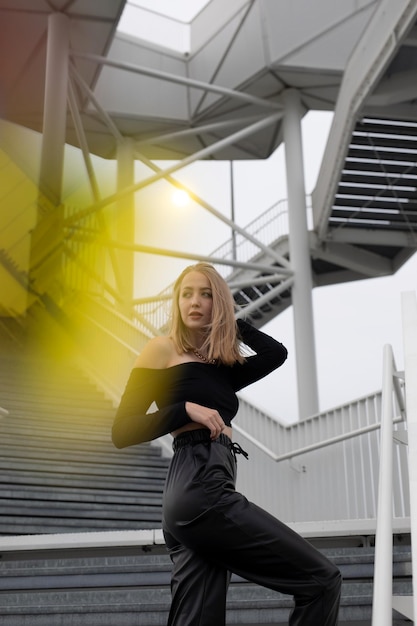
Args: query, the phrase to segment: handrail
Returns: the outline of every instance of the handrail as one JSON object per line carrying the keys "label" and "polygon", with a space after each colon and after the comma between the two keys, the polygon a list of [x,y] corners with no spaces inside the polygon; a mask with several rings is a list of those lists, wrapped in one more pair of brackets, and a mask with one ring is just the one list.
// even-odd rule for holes
{"label": "handrail", "polygon": [[[348,440],[355,437],[363,435],[378,429],[381,427],[381,423],[379,422],[352,431],[305,446],[280,455],[277,455],[271,450],[236,424],[233,425],[233,429],[240,433],[243,437],[249,441],[273,460],[277,463],[298,456],[338,443]],[[394,419],[393,422],[395,424],[404,421],[402,416]]]}
{"label": "handrail", "polygon": [[[357,429],[296,449],[286,453],[278,455],[238,425],[234,423],[234,429],[238,432],[248,441],[277,463],[286,460],[342,442],[371,432],[381,428],[382,418],[380,422]],[[391,386],[396,398],[400,413],[398,417],[392,419],[392,423],[395,424],[403,422],[406,415],[406,409],[404,396],[401,385],[399,381],[399,372],[394,368],[391,374]]]}
{"label": "handrail", "polygon": [[[381,422],[376,422],[320,441],[298,448],[289,451],[281,454],[277,454],[272,450],[263,444],[260,440],[253,436],[238,424],[234,424],[234,430],[261,451],[268,457],[277,463],[339,443],[378,430],[381,426]],[[83,311],[83,317],[106,334],[113,337],[121,347],[127,348],[130,353],[137,352],[113,330],[112,332],[98,321],[97,317],[89,315],[86,311]],[[393,376],[392,384],[396,397],[400,414],[392,420],[394,424],[404,422],[405,406],[401,387],[397,375],[396,371]],[[99,301],[95,301],[96,306],[102,307],[104,309],[126,323],[132,330],[139,331],[131,321],[126,320],[120,312],[115,311],[105,303]],[[102,384],[107,386],[103,377]]]}
{"label": "handrail", "polygon": [[[267,246],[272,246],[287,236],[289,231],[288,222],[288,212],[287,199],[282,199],[273,204],[244,227],[248,233],[254,236],[263,244]],[[148,318],[154,327],[163,328],[166,322],[167,316],[165,301],[172,297],[173,283],[152,298],[134,300],[136,312],[141,315]],[[212,252],[209,257],[217,257],[225,260],[232,259],[235,253],[240,263],[247,263],[260,251],[250,240],[245,238],[239,234],[238,244],[232,236]],[[306,201],[309,225],[312,225],[311,195],[306,195]],[[287,279],[283,275],[281,285],[281,292],[292,286],[291,278]],[[233,270],[229,272],[221,272],[227,264],[219,269],[223,276],[228,281],[232,280]],[[258,308],[261,304],[259,299],[253,302],[253,306]],[[265,296],[265,300],[271,299],[272,295],[269,291]]]}
{"label": "handrail", "polygon": [[[392,395],[396,388],[395,364],[391,346],[387,345],[384,349],[384,357],[379,475],[375,551],[372,626],[392,626],[392,613],[395,597],[393,593],[393,568],[392,564],[393,536],[393,410]],[[414,292],[409,292],[402,295],[403,335],[405,359],[405,368],[404,372],[405,386],[404,413],[406,407],[407,428],[409,488],[410,502],[410,520],[412,555],[412,571],[414,586],[417,579],[417,552],[415,544],[417,533],[417,499],[416,495],[417,467],[416,459],[417,447],[417,397],[415,381],[417,373],[417,301]],[[415,591],[410,603],[396,603],[395,608],[412,620],[417,614],[417,595]]]}
{"label": "handrail", "polygon": [[385,345],[384,352],[382,402],[380,455],[380,463],[378,487],[378,499],[376,525],[374,575],[372,621],[372,626],[392,626],[392,577],[393,573],[392,562],[392,496],[393,474],[393,408],[392,403],[393,381],[395,367],[392,349],[390,345]]}
{"label": "handrail", "polygon": [[417,301],[416,292],[407,292],[402,294],[402,315],[405,370],[405,381],[408,429],[408,449],[409,483],[412,560],[412,572],[414,588],[414,596],[412,602],[413,619],[417,620],[417,493],[417,387],[416,383],[417,371]]}
{"label": "handrail", "polygon": [[[381,391],[363,397],[291,425],[284,425],[241,398],[242,408],[240,418],[235,426],[236,436],[248,439],[249,452],[257,462],[254,469],[262,483],[262,488],[257,490],[254,475],[246,476],[246,468],[241,467],[240,478],[245,477],[248,494],[258,504],[276,514],[274,500],[270,498],[275,488],[263,478],[285,474],[288,478],[278,488],[285,507],[285,519],[304,522],[319,519],[323,508],[307,508],[292,501],[293,467],[290,459],[307,455],[308,469],[297,483],[302,493],[308,498],[314,489],[318,502],[323,498],[326,519],[372,519],[375,531],[377,472],[379,457],[378,433],[381,413]],[[94,300],[94,307],[82,304],[82,326],[83,352],[88,362],[80,364],[89,377],[117,404],[133,362],[132,353],[128,346],[135,346],[136,353],[145,339],[135,322],[129,321],[119,312],[115,318],[109,316],[112,307],[105,306],[106,313],[99,310],[105,304],[99,298]],[[408,475],[403,460],[407,451],[400,449],[394,480],[398,490],[394,507],[395,515],[409,519]],[[326,476],[320,457],[327,449],[335,470],[331,477]],[[401,395],[395,405],[395,421],[399,423],[398,435],[402,436],[406,434],[402,421]],[[394,377],[393,388],[400,391],[400,381]],[[327,498],[328,490],[335,488],[335,498]],[[344,487],[350,495],[347,499],[340,496]],[[76,313],[71,316],[77,328],[79,319]],[[288,464],[275,465],[288,458]],[[118,326],[125,318],[127,325]],[[164,445],[163,437],[158,443]],[[113,355],[109,363],[108,354]],[[110,335],[105,329],[111,329]]]}

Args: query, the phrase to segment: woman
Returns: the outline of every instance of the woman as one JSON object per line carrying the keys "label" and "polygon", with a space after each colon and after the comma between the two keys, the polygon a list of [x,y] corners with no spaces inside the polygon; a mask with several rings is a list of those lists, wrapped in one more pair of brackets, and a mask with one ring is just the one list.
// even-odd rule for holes
{"label": "woman", "polygon": [[[210,264],[199,263],[185,269],[176,281],[174,288],[171,333],[167,336],[152,339],[137,358],[126,387],[113,425],[113,442],[119,448],[148,441],[170,432],[173,436],[174,454],[166,481],[163,506],[163,527],[166,544],[173,563],[171,586],[172,600],[168,626],[221,626],[225,624],[226,594],[231,572],[268,588],[294,596],[295,604],[288,623],[292,626],[334,626],[337,622],[341,580],[339,570],[308,543],[286,526],[235,491],[236,454],[245,453],[238,444],[232,443],[232,420],[238,409],[237,391],[270,373],[285,361],[288,352],[284,346],[242,320],[235,321],[233,297],[225,281]],[[255,353],[244,358],[240,347],[243,342]],[[157,412],[145,413],[154,400],[158,408]]]}

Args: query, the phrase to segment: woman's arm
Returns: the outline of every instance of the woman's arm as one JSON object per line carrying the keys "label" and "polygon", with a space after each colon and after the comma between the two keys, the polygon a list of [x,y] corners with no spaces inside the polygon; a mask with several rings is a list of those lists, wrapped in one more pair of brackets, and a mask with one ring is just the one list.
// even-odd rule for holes
{"label": "woman's arm", "polygon": [[112,429],[112,440],[117,449],[153,440],[183,426],[191,421],[185,409],[185,402],[181,402],[167,406],[154,412],[146,413],[153,402],[157,392],[158,384],[162,384],[161,373],[167,370],[155,370],[140,368],[134,368],[131,373],[116,414]]}
{"label": "woman's arm", "polygon": [[242,319],[237,319],[238,334],[243,343],[250,347],[256,355],[248,356],[243,364],[236,363],[232,368],[232,374],[233,386],[236,391],[262,378],[283,364],[287,357],[288,353],[284,345],[266,334],[257,329],[247,322]]}
{"label": "woman's arm", "polygon": [[169,374],[166,368],[171,354],[172,345],[167,337],[157,337],[149,342],[136,360],[135,365],[129,377],[116,414],[112,429],[112,440],[117,449],[149,441],[157,438],[183,426],[191,421],[186,411],[184,402],[174,403],[152,413],[146,413],[156,398],[161,395],[161,386],[167,384]]}
{"label": "woman's arm", "polygon": [[170,404],[154,412],[146,413],[154,400],[164,394],[164,388],[173,382],[172,376],[178,375],[177,371],[166,366],[171,362],[172,352],[172,344],[168,338],[159,337],[150,341],[137,359],[129,378],[113,423],[112,434],[112,441],[118,449],[152,440],[171,432],[175,431],[192,422],[199,423],[201,427],[209,429],[213,440],[221,433],[224,427],[224,422],[217,410],[191,402],[185,401]]}

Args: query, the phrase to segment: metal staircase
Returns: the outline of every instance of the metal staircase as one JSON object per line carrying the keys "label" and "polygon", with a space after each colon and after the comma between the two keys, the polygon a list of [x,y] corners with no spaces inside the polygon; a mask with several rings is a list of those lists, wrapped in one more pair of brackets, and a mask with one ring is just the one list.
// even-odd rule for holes
{"label": "metal staircase", "polygon": [[409,120],[364,117],[355,126],[336,194],[332,212],[329,218],[329,229],[349,227],[373,229],[373,244],[377,245],[379,232],[389,230],[394,233],[402,233],[415,241],[417,237],[416,229],[417,215],[417,122]]}
{"label": "metal staircase", "polygon": [[[95,236],[102,234],[103,221],[97,218],[97,229],[92,228],[87,216],[98,217],[108,205],[118,200],[118,194],[99,199],[89,152],[113,159],[118,144],[129,137],[135,141],[135,156],[155,174],[131,187],[133,193],[160,179],[178,185],[172,173],[197,159],[242,159],[268,157],[283,140],[282,121],[286,88],[297,89],[305,109],[335,110],[335,117],[317,186],[313,194],[309,239],[313,285],[321,286],[394,273],[417,250],[416,198],[416,117],[410,78],[417,65],[415,47],[417,7],[409,0],[392,3],[381,0],[347,7],[339,22],[323,11],[314,37],[324,46],[329,35],[342,35],[345,46],[336,70],[328,53],[325,62],[309,39],[297,41],[299,58],[309,62],[309,69],[302,72],[291,54],[281,57],[272,45],[267,67],[261,44],[270,45],[269,29],[285,6],[237,0],[228,17],[228,37],[224,33],[224,3],[212,0],[208,9],[212,12],[212,41],[201,40],[201,47],[188,56],[177,56],[142,41],[125,40],[122,34],[114,31],[124,2],[87,3],[83,16],[76,12],[73,3],[57,3],[71,23],[71,58],[72,120],[68,121],[67,140],[82,149],[95,199],[90,206],[71,211],[64,221],[64,252],[84,277],[79,284],[95,292],[101,282],[97,270],[107,264],[86,252]],[[273,234],[272,222],[261,229],[228,224],[236,230],[227,255],[212,254],[214,264],[218,255],[231,264],[228,277],[238,302],[247,306],[254,322],[260,326],[291,304],[291,271],[285,275],[279,259],[289,262],[288,230]],[[30,41],[18,35],[35,26],[31,13],[22,8],[15,13],[12,0],[0,0],[0,14],[10,26],[4,39],[12,51],[15,41],[24,41],[18,55],[9,54],[11,68],[5,79],[5,93],[16,106],[7,108],[7,119],[39,131],[44,79],[39,59],[26,67],[22,59],[32,59],[35,41],[43,51],[49,10],[39,1],[39,18]],[[16,252],[16,239],[6,245],[0,239],[4,257],[0,270],[24,283],[26,268]],[[30,171],[28,178],[31,182],[35,168],[12,134],[2,133],[6,151],[15,168]],[[147,100],[134,110],[125,95],[147,92]],[[184,159],[165,172],[149,159]],[[241,50],[251,42],[246,54],[259,66],[257,72],[241,63]],[[20,201],[16,191],[8,187],[3,208]],[[279,204],[261,216],[279,221],[283,209]],[[117,284],[100,284],[111,301],[117,296]],[[35,75],[40,81],[30,99],[25,94],[25,84],[33,84]],[[221,220],[217,210],[194,194],[195,200]],[[131,250],[146,251],[144,246],[110,240],[110,246],[129,244]],[[125,80],[126,90],[113,90],[113,85]],[[90,24],[96,24],[95,37],[87,36]],[[199,28],[206,16],[204,11],[194,25]],[[32,223],[17,236],[17,241],[33,227]],[[272,112],[271,127],[264,125]],[[148,59],[149,66],[144,68],[142,58]],[[248,246],[253,254],[241,253]],[[255,244],[268,245],[269,252]],[[311,11],[310,3],[305,4],[305,12]],[[115,250],[109,252],[113,264]]]}
{"label": "metal staircase", "polygon": [[[57,0],[54,6],[71,21],[71,77],[73,118],[68,121],[66,141],[81,148],[91,176],[88,152],[114,159],[118,143],[129,137],[136,141],[136,157],[151,168],[150,159],[184,159],[176,168],[200,158],[236,160],[267,157],[282,143],[282,98],[287,88],[298,90],[305,109],[336,110],[312,205],[309,244],[313,284],[318,286],[393,274],[417,250],[417,114],[415,109],[416,31],[417,5],[411,0],[356,3],[342,16],[331,15],[335,2],[325,6],[314,36],[285,51],[273,46],[282,40],[273,29],[281,20],[262,18],[262,7],[275,11],[285,3],[235,2],[227,24],[220,23],[196,53],[185,59],[114,34],[124,2],[85,2],[83,15],[76,11],[75,3]],[[2,404],[10,413],[2,417],[4,514],[2,533],[96,530],[137,524],[138,507],[130,498],[138,484],[143,528],[155,525],[165,460],[158,457],[155,493],[149,494],[149,460],[156,452],[149,445],[143,453],[144,470],[132,470],[135,462],[129,452],[115,459],[101,428],[110,415],[109,403],[82,415],[67,395],[63,422],[57,423],[58,404],[48,416],[34,393],[29,408],[7,378],[11,363],[2,366]],[[168,606],[168,562],[161,554],[139,555],[116,550],[99,554],[64,552],[54,560],[47,554],[3,554],[0,618],[12,626],[84,623],[105,625],[164,623]],[[286,207],[273,207],[245,231],[230,223],[235,235],[225,250],[212,253],[213,261],[230,260],[228,279],[238,304],[243,304],[256,325],[263,325],[291,304],[292,277],[277,259],[289,260],[288,231],[273,229]],[[8,63],[2,86],[5,96],[5,117],[12,122],[39,132],[43,108],[47,21],[50,12],[40,0],[15,6],[14,0],[0,0],[0,33]],[[87,249],[101,231],[88,221],[118,199],[117,194],[73,211],[64,226],[66,259],[70,259],[78,275],[64,295],[77,298],[77,280],[81,274],[90,293],[117,302],[117,288],[96,271],[106,264]],[[34,220],[22,217],[34,207],[21,202],[21,186],[9,186],[0,199],[0,272],[20,288],[29,284],[20,242],[29,238]],[[340,623],[359,626],[370,623],[373,550],[368,546],[350,552],[335,550],[331,556],[340,563],[345,579]],[[228,617],[231,624],[286,623],[289,600],[274,596],[233,579]],[[164,292],[150,304],[137,304],[134,321],[143,338],[164,326]],[[395,595],[411,593],[410,548],[394,550]],[[11,163],[29,179],[26,155],[17,140],[5,149]],[[334,65],[327,37],[344,42],[343,59]],[[213,15],[224,15],[224,1],[212,2]],[[132,356],[132,341],[123,342],[124,362]],[[174,178],[155,167],[153,180]],[[97,333],[111,333],[104,314]],[[146,103],[126,98],[129,94],[147,94]],[[80,435],[68,437],[68,427],[76,425]],[[59,481],[58,496],[51,499],[50,488]],[[21,419],[12,422],[12,400]],[[407,622],[394,613],[394,624],[401,626]],[[201,205],[216,215],[216,210],[197,198]],[[242,49],[252,63],[242,64]],[[305,2],[305,13],[318,7]],[[136,471],[135,486],[130,483],[131,472]],[[264,247],[251,247],[254,237]],[[95,449],[84,442],[86,432]],[[14,229],[14,210],[20,226]],[[106,372],[109,389],[112,372]],[[111,501],[105,496],[110,484]]]}

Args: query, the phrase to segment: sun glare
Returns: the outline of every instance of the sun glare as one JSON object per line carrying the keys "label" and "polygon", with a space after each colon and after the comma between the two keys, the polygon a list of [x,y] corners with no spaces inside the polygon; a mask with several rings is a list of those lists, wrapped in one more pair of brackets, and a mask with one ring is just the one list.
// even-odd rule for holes
{"label": "sun glare", "polygon": [[172,201],[175,206],[180,207],[184,207],[189,203],[190,199],[189,195],[186,191],[181,189],[178,189],[173,192],[172,197]]}

